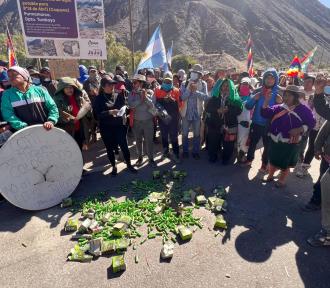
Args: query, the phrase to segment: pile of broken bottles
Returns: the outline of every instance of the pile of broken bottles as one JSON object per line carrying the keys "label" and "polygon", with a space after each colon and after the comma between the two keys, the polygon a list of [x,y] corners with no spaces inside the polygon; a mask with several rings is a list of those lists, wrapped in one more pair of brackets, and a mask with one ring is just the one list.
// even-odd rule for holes
{"label": "pile of broken bottles", "polygon": [[[66,222],[64,230],[69,233],[76,233],[71,237],[78,242],[71,250],[67,260],[81,262],[89,262],[101,256],[113,255],[112,260],[112,269],[115,273],[126,270],[124,254],[131,245],[133,250],[137,250],[138,246],[144,244],[147,240],[162,237],[163,246],[160,253],[161,259],[172,259],[174,250],[174,246],[177,241],[189,242],[198,228],[203,229],[202,218],[193,217],[194,210],[202,206],[216,214],[214,230],[227,229],[227,223],[221,213],[226,211],[226,190],[220,186],[213,189],[213,197],[205,198],[205,191],[200,187],[184,190],[183,180],[188,175],[182,171],[154,171],[152,181],[146,181],[136,180],[125,186],[125,192],[131,189],[137,192],[141,190],[148,195],[141,200],[127,199],[123,201],[113,198],[103,202],[96,199],[87,201],[81,204],[81,210],[82,219],[70,218]],[[61,207],[68,207],[73,203],[70,199],[64,199]],[[134,262],[138,263],[139,259],[136,253]],[[154,191],[157,187],[160,191]]]}

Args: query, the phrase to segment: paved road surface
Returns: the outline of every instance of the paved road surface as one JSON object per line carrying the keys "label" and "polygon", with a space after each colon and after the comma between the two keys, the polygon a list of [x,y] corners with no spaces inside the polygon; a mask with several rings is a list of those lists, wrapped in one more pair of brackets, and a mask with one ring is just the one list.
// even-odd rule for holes
{"label": "paved road surface", "polygon": [[[318,177],[318,162],[313,162],[311,177],[301,180],[292,175],[289,180],[288,187],[282,190],[275,189],[272,184],[263,185],[257,173],[260,163],[260,151],[251,170],[233,166],[223,167],[220,163],[208,164],[205,151],[200,161],[189,159],[177,167],[187,170],[189,175],[186,181],[192,186],[201,185],[208,191],[217,184],[228,186],[230,191],[228,198],[229,210],[226,217],[230,224],[230,229],[224,237],[214,237],[214,233],[205,228],[196,232],[190,243],[176,247],[174,257],[171,263],[160,263],[159,256],[161,245],[160,240],[150,240],[138,249],[140,264],[134,264],[134,254],[131,249],[126,256],[128,267],[126,272],[120,275],[112,275],[110,268],[111,258],[102,258],[89,264],[71,263],[66,261],[67,254],[73,245],[68,235],[62,235],[61,231],[67,218],[71,214],[66,210],[58,207],[38,212],[23,211],[7,203],[0,204],[0,287],[62,287],[123,287],[127,288],[136,287],[261,287],[294,287],[330,287],[330,249],[317,249],[309,247],[305,240],[320,228],[320,213],[306,213],[301,210],[301,206],[309,199],[313,181]],[[105,152],[99,142],[85,158],[94,160],[85,165],[96,172],[85,177],[73,197],[85,197],[104,190],[109,190],[109,196],[122,196],[118,188],[120,184],[136,178],[122,170],[117,178],[110,177]],[[212,227],[214,219],[207,211],[200,209],[196,213],[204,216],[205,227]],[[145,166],[139,170],[138,178],[148,179],[152,171],[151,167]],[[173,167],[172,163],[160,162],[160,169],[167,169]],[[121,171],[125,166],[119,165]]]}

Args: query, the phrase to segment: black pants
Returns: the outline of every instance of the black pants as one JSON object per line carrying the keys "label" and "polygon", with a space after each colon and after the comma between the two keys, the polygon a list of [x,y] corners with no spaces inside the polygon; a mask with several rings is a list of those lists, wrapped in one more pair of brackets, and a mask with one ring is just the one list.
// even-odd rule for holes
{"label": "black pants", "polygon": [[178,120],[172,118],[171,122],[168,125],[164,124],[162,120],[159,120],[159,126],[161,134],[162,142],[164,153],[168,153],[169,151],[169,138],[170,140],[172,145],[173,153],[177,156],[179,156],[178,132]]}
{"label": "black pants", "polygon": [[249,139],[250,143],[249,142],[249,147],[247,155],[247,161],[252,161],[254,160],[254,156],[256,149],[257,145],[261,138],[262,138],[264,149],[262,156],[262,164],[267,166],[268,162],[268,156],[269,140],[269,136],[267,135],[268,129],[266,126],[259,125],[254,123],[251,124]]}
{"label": "black pants", "polygon": [[321,179],[324,174],[328,170],[329,166],[329,164],[322,158],[320,165],[320,174],[318,179],[316,183],[314,184],[313,189],[313,195],[310,201],[311,202],[317,205],[321,205],[321,182],[320,184]]}
{"label": "black pants", "polygon": [[82,151],[82,149],[85,139],[84,134],[82,129],[78,129],[80,130],[75,131],[73,137],[76,142],[78,145],[81,151]]}
{"label": "black pants", "polygon": [[305,155],[304,162],[302,163],[307,164],[311,164],[312,161],[314,157],[314,143],[318,133],[319,132],[315,130],[311,130],[309,133],[309,138],[308,147],[307,151]]}
{"label": "black pants", "polygon": [[224,139],[224,135],[220,133],[220,129],[213,129],[209,127],[208,128],[207,136],[208,150],[209,160],[213,162],[217,161],[219,149],[222,150],[222,163],[227,164],[229,160],[230,160],[232,156],[234,151],[235,141],[225,141]]}
{"label": "black pants", "polygon": [[114,167],[115,165],[115,156],[114,151],[118,144],[123,154],[125,161],[127,165],[130,165],[130,154],[127,142],[127,127],[122,125],[119,126],[100,126],[100,132],[101,136],[106,148],[108,157],[111,165]]}

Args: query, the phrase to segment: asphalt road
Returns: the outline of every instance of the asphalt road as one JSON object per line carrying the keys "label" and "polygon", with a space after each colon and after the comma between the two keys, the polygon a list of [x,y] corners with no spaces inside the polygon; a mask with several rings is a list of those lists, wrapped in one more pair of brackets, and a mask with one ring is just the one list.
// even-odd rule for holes
{"label": "asphalt road", "polygon": [[[174,257],[170,263],[162,263],[159,258],[161,244],[159,239],[150,240],[138,249],[140,264],[134,264],[135,251],[131,250],[126,254],[127,272],[115,276],[110,270],[111,258],[102,258],[87,264],[67,262],[66,258],[74,243],[70,241],[70,236],[62,233],[63,226],[70,213],[65,209],[58,207],[38,212],[23,211],[6,202],[0,204],[0,287],[123,287],[197,287],[313,287],[330,287],[330,275],[329,271],[330,248],[312,248],[306,242],[306,238],[318,231],[320,227],[320,212],[304,213],[301,208],[309,199],[312,189],[312,182],[318,178],[318,162],[314,161],[311,170],[311,175],[302,180],[291,175],[287,187],[280,191],[271,184],[262,184],[258,170],[260,163],[260,151],[257,151],[255,161],[251,170],[234,165],[224,167],[220,163],[208,164],[206,152],[202,152],[202,159],[198,161],[189,159],[178,165],[178,169],[184,169],[189,173],[185,184],[192,187],[201,186],[210,193],[214,185],[221,184],[229,189],[228,201],[229,207],[226,217],[230,227],[226,234],[216,237],[206,227],[213,227],[215,217],[204,209],[197,210],[196,215],[203,215],[205,226],[203,230],[198,230],[189,243],[175,246]],[[119,165],[119,176],[113,179],[109,174],[108,163],[103,146],[99,143],[86,155],[87,167],[94,171],[85,177],[73,195],[74,198],[82,198],[107,190],[109,195],[119,197],[123,196],[118,188],[121,184],[136,178],[149,179],[153,169],[145,164],[136,177],[124,170],[124,165]],[[158,162],[160,170],[175,167],[170,161]]]}

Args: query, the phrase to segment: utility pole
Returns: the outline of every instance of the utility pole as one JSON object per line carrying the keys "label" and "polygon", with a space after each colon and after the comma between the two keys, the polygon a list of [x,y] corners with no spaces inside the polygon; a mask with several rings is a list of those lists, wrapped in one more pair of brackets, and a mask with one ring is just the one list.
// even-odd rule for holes
{"label": "utility pole", "polygon": [[132,65],[132,73],[134,73],[135,69],[134,51],[134,41],[133,32],[132,15],[132,5],[131,0],[129,0],[129,14],[130,30],[131,45],[131,49]]}
{"label": "utility pole", "polygon": [[321,56],[318,67],[318,72],[320,69],[321,63],[323,59],[324,51],[324,46],[322,52]]}
{"label": "utility pole", "polygon": [[148,36],[147,41],[149,41],[150,37],[150,0],[147,0],[147,23],[148,27],[147,30]]}

